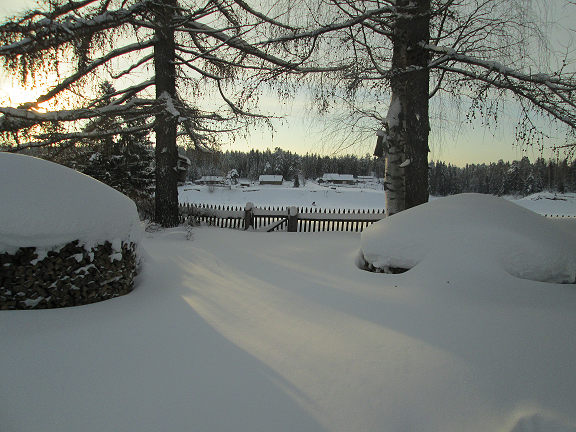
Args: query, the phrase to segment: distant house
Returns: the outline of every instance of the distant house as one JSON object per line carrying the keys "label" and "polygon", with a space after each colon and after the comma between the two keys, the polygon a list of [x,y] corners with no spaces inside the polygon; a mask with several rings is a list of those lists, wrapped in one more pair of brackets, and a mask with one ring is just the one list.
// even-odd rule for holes
{"label": "distant house", "polygon": [[205,185],[224,185],[225,181],[224,177],[220,176],[203,176],[194,183]]}
{"label": "distant house", "polygon": [[353,175],[349,174],[343,174],[325,173],[321,179],[323,183],[324,182],[335,184],[348,184],[352,185],[356,183],[356,180],[355,180]]}
{"label": "distant house", "polygon": [[283,176],[281,175],[260,175],[259,177],[259,181],[260,185],[264,185],[268,184],[269,185],[282,185],[283,181]]}
{"label": "distant house", "polygon": [[373,176],[358,176],[356,180],[359,183],[368,183],[375,182],[378,180]]}

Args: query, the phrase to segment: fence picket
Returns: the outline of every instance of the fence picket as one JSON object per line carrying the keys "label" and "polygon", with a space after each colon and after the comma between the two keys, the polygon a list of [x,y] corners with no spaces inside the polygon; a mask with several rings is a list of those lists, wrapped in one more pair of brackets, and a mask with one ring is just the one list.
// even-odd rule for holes
{"label": "fence picket", "polygon": [[255,230],[266,226],[275,225],[272,229],[278,231],[282,230],[286,231],[294,229],[299,232],[342,231],[351,231],[360,232],[368,226],[384,217],[384,212],[376,209],[323,209],[315,207],[306,207],[299,209],[293,226],[289,230],[288,217],[290,213],[290,206],[270,206],[259,208],[254,208],[252,212],[247,214],[245,208],[236,206],[209,204],[201,204],[188,203],[180,205],[181,212],[197,223],[201,223],[222,228],[246,229],[248,214],[253,219],[252,225]]}

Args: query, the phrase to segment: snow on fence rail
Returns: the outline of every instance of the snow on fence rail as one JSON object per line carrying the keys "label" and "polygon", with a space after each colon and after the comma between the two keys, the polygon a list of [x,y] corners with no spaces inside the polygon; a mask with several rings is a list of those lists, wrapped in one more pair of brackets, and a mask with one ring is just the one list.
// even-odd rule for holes
{"label": "snow on fence rail", "polygon": [[191,218],[197,223],[202,222],[209,225],[225,228],[247,229],[251,228],[257,231],[278,231],[301,232],[332,231],[349,231],[360,232],[367,226],[385,217],[385,210],[336,210],[312,208],[284,207],[266,207],[262,208],[256,207],[250,202],[244,208],[238,207],[208,205],[202,204],[192,204],[180,205],[180,211],[185,218]]}

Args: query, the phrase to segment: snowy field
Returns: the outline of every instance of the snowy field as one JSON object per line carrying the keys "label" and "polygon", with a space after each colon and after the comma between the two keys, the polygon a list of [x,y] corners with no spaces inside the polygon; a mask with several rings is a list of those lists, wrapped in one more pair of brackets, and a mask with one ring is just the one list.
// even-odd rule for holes
{"label": "snowy field", "polygon": [[[381,184],[373,184],[354,186],[335,186],[321,185],[307,180],[305,185],[295,189],[290,182],[286,182],[281,186],[252,184],[248,187],[235,186],[229,187],[212,187],[190,184],[179,187],[179,199],[181,204],[202,204],[244,207],[248,201],[259,207],[270,206],[281,207],[297,206],[301,208],[317,207],[323,209],[384,209],[384,192]],[[576,216],[576,194],[559,194],[543,192],[522,198],[508,197],[505,198],[542,215],[553,215]],[[438,199],[431,196],[431,200]]]}
{"label": "snowy field", "polygon": [[247,202],[251,202],[258,207],[270,206],[279,207],[297,206],[302,207],[314,207],[330,209],[384,209],[384,193],[382,189],[382,185],[374,184],[363,187],[341,186],[324,186],[308,181],[305,185],[295,189],[290,182],[284,182],[283,186],[253,184],[248,187],[235,186],[229,187],[212,187],[197,185],[187,185],[179,188],[179,199],[182,204],[190,203],[215,205],[236,206],[244,208]]}
{"label": "snowy field", "polygon": [[[359,233],[260,233],[206,227],[194,228],[192,240],[187,240],[183,227],[144,234],[145,262],[135,290],[130,295],[87,306],[45,311],[0,311],[0,364],[4,367],[0,387],[0,431],[5,432],[148,432],[296,432],[576,432],[576,285],[537,282],[512,276],[473,245],[464,251],[457,238],[431,251],[431,257],[404,274],[381,274],[362,271],[354,264],[364,240]],[[181,202],[236,205],[312,206],[323,208],[383,208],[383,192],[366,189],[318,187],[309,183],[303,188],[275,187],[222,190],[181,190]],[[576,215],[576,197],[542,194],[513,202],[542,214]],[[576,232],[570,219],[562,221],[568,245]],[[533,230],[549,229],[536,221]],[[482,231],[475,236],[484,245]]]}

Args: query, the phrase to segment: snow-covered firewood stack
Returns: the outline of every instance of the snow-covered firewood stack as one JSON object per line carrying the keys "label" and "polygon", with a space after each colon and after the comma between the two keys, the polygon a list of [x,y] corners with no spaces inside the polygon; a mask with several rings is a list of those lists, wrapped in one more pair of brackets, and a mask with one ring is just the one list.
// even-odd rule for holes
{"label": "snow-covered firewood stack", "polygon": [[0,309],[25,309],[75,306],[97,302],[129,293],[133,288],[133,279],[139,267],[139,244],[141,228],[135,204],[130,199],[111,188],[83,174],[53,163],[22,155],[0,153],[0,245]]}
{"label": "snow-covered firewood stack", "polygon": [[0,281],[0,309],[35,309],[75,306],[91,303],[127,294],[133,289],[133,278],[137,269],[137,260],[133,245],[122,244],[118,252],[109,241],[88,250],[75,241],[67,244],[58,251],[51,251],[41,260],[35,248],[20,248],[14,255],[6,253],[0,255],[0,266],[2,266]]}

